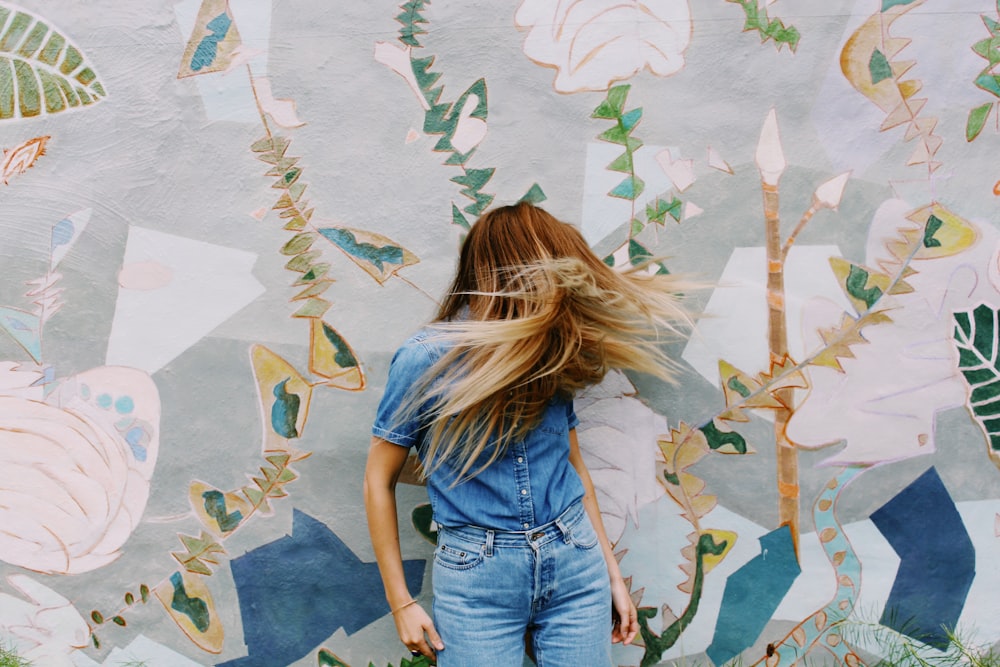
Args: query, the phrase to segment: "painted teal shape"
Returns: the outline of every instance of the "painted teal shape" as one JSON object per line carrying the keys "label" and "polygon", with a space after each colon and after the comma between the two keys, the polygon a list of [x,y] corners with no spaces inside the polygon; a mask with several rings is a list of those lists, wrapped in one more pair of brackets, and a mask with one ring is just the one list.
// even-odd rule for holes
{"label": "painted teal shape", "polygon": [[912,4],[916,0],[882,0],[882,4],[881,11],[884,12],[888,9],[895,6]]}
{"label": "painted teal shape", "polygon": [[[292,533],[229,561],[238,596],[244,641],[249,655],[222,663],[217,667],[275,667],[291,664],[312,652],[341,627],[349,636],[390,613],[376,563],[363,561],[324,523],[296,509],[293,513]],[[408,588],[416,596],[421,591],[426,565],[425,560],[404,560],[403,571]]]}
{"label": "painted teal shape", "polygon": [[892,78],[892,70],[889,62],[885,55],[876,48],[870,57],[869,70],[872,85],[875,85],[884,80]]}
{"label": "painted teal shape", "polygon": [[171,575],[170,580],[174,590],[171,602],[172,609],[187,616],[198,630],[203,633],[208,630],[210,623],[210,617],[207,604],[203,599],[196,597],[191,597],[187,594],[182,577],[178,571]]}
{"label": "painted teal shape", "polygon": [[41,354],[40,320],[37,315],[13,308],[0,306],[0,328],[13,338],[38,364],[42,363]]}
{"label": "painted teal shape", "polygon": [[321,234],[349,255],[366,261],[377,267],[379,271],[384,271],[384,264],[401,265],[404,259],[403,248],[390,245],[380,247],[368,242],[358,242],[354,234],[349,230],[337,228],[323,228],[319,230]]}
{"label": "painted teal shape", "polygon": [[344,369],[358,367],[358,362],[343,339],[334,329],[323,322],[323,333],[327,339],[335,349],[334,361],[339,367]]}
{"label": "painted teal shape", "polygon": [[761,554],[749,561],[727,579],[720,610],[712,642],[706,652],[710,659],[717,665],[724,664],[754,643],[801,571],[796,556],[790,529],[786,524],[760,538]]}
{"label": "painted teal shape", "polygon": [[206,28],[211,32],[200,41],[193,54],[190,66],[191,70],[196,72],[213,64],[217,56],[218,45],[226,36],[232,24],[232,20],[226,13],[222,13],[207,23]]}
{"label": "painted teal shape", "polygon": [[880,621],[883,625],[943,651],[951,641],[947,633],[955,630],[976,573],[976,551],[960,515],[936,469],[932,467],[871,516],[871,520],[900,557],[900,564]]}
{"label": "painted teal shape", "polygon": [[224,494],[216,490],[212,490],[202,493],[205,512],[215,520],[220,530],[225,533],[230,532],[236,528],[243,518],[242,512],[238,510],[229,513],[226,503]]}
{"label": "painted teal shape", "polygon": [[131,413],[134,409],[134,402],[132,398],[128,396],[122,396],[115,400],[114,405],[116,412],[123,415]]}
{"label": "painted teal shape", "polygon": [[271,426],[275,433],[284,438],[298,438],[297,423],[301,399],[297,394],[287,392],[285,388],[288,381],[287,378],[275,386],[272,392],[276,399],[272,405],[271,412]]}

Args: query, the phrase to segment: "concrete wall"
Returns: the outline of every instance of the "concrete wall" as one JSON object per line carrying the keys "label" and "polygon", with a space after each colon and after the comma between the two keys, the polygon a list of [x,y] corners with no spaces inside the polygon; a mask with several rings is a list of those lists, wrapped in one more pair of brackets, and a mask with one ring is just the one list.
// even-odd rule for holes
{"label": "concrete wall", "polygon": [[[685,370],[677,387],[617,374],[579,400],[580,432],[610,531],[641,611],[644,645],[616,650],[617,664],[831,661],[850,665],[896,655],[907,643],[930,655],[949,648],[947,628],[972,648],[1000,642],[1000,427],[998,183],[1000,14],[988,0],[747,0],[378,2],[250,0],[24,0],[0,5],[0,461],[0,643],[41,665],[396,665],[405,655],[384,602],[363,518],[361,478],[372,418],[393,349],[430,316],[451,275],[462,230],[489,206],[528,197],[581,228],[597,252],[620,266],[658,255],[665,270],[692,274],[714,286],[690,297],[703,316],[690,342],[675,350]],[[429,608],[433,530],[422,486],[400,486],[401,539],[409,579]]]}

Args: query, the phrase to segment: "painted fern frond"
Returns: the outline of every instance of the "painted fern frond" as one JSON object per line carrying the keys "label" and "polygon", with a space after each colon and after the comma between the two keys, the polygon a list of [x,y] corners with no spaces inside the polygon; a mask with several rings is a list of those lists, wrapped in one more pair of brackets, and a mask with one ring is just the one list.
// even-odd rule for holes
{"label": "painted fern frond", "polygon": [[[985,15],[980,15],[990,35],[976,43],[971,47],[975,53],[987,61],[983,69],[974,80],[976,86],[992,95],[996,98],[1000,98],[1000,75],[996,74],[996,68],[1000,61],[1000,22]],[[978,137],[998,101],[996,99],[969,110],[966,128],[966,138],[969,143]],[[998,6],[998,15],[1000,15],[1000,6]]]}
{"label": "painted fern frond", "polygon": [[793,26],[786,26],[782,20],[776,18],[772,20],[768,15],[766,7],[762,7],[758,0],[726,0],[730,2],[739,5],[744,11],[746,18],[743,31],[747,32],[758,31],[762,43],[773,40],[778,50],[784,45],[788,45],[791,51],[795,51],[801,36],[798,30]]}
{"label": "painted fern frond", "polygon": [[410,0],[402,5],[396,19],[401,24],[398,40],[404,44],[413,47],[421,47],[417,37],[427,32],[422,26],[429,22],[420,14],[430,4],[430,0]]}

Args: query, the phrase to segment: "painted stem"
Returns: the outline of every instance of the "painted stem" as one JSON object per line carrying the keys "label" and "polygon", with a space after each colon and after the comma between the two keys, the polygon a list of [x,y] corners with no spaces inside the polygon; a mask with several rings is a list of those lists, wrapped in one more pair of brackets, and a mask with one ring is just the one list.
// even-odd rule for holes
{"label": "painted stem", "polygon": [[784,245],[781,252],[782,261],[784,261],[795,242],[798,236],[818,210],[819,208],[815,200],[803,215],[793,232],[789,236]]}
{"label": "painted stem", "polygon": [[[784,282],[784,255],[781,244],[778,185],[763,179],[762,185],[766,232],[768,326],[768,339],[771,363],[782,363],[788,353]],[[792,415],[791,405],[793,400],[794,388],[784,388],[776,391],[775,396],[785,407],[775,410],[774,428],[776,448],[779,525],[789,525],[796,554],[799,548],[799,492],[797,454],[794,444],[786,437],[786,426]]]}

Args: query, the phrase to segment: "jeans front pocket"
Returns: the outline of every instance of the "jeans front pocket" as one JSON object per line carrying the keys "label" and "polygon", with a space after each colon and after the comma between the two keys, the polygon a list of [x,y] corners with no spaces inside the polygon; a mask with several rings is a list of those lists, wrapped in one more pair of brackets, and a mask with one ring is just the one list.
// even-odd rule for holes
{"label": "jeans front pocket", "polygon": [[484,557],[482,546],[456,542],[449,544],[447,537],[439,536],[439,543],[434,555],[435,562],[444,567],[455,570],[465,570],[470,569],[481,563]]}
{"label": "jeans front pocket", "polygon": [[597,534],[590,521],[588,515],[584,514],[569,530],[569,537],[571,542],[579,548],[587,550],[595,547],[598,543],[598,539]]}

